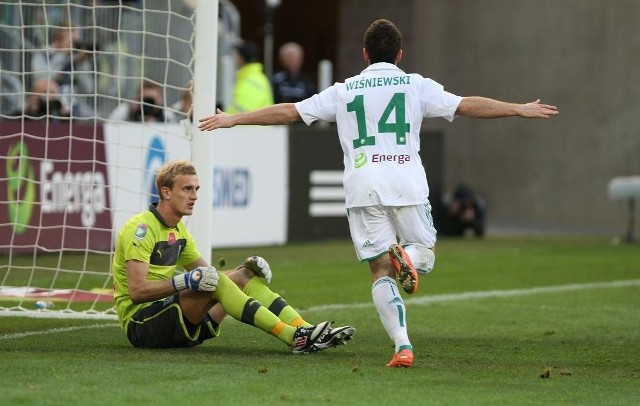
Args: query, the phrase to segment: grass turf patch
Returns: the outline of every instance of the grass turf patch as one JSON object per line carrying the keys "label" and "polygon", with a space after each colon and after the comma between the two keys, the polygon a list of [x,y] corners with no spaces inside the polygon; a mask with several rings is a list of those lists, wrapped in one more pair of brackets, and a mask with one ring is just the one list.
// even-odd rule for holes
{"label": "grass turf patch", "polygon": [[[267,334],[230,319],[224,322],[221,336],[193,349],[143,350],[132,348],[114,321],[33,319],[17,317],[0,318],[0,380],[4,383],[0,391],[3,404],[47,405],[144,403],[149,404],[334,404],[338,405],[391,404],[562,404],[635,405],[640,397],[640,320],[638,314],[639,285],[594,288],[584,284],[612,281],[637,281],[640,277],[639,247],[632,245],[611,246],[599,240],[488,239],[480,240],[443,240],[438,244],[436,270],[421,280],[419,293],[413,296],[406,296],[409,331],[417,356],[413,369],[385,369],[394,350],[371,303],[369,270],[357,262],[350,242],[340,241],[249,249],[216,250],[212,258],[223,257],[230,268],[252,253],[268,258],[274,272],[273,286],[310,321],[335,320],[337,324],[353,324],[358,330],[355,339],[343,347],[316,354],[293,356],[285,345]],[[440,295],[519,289],[524,293],[512,296],[470,297],[431,302],[426,299]],[[532,288],[570,285],[584,285],[581,289],[556,291],[527,291]]]}

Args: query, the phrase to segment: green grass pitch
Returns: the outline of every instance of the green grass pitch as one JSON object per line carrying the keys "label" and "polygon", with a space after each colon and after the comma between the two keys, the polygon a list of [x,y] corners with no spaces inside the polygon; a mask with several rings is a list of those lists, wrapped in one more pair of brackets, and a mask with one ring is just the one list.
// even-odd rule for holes
{"label": "green grass pitch", "polygon": [[413,369],[385,369],[394,350],[370,301],[371,278],[367,266],[356,261],[350,241],[343,240],[250,249],[223,249],[213,252],[214,264],[223,257],[229,269],[252,253],[268,259],[274,272],[273,287],[310,321],[334,320],[337,325],[352,324],[357,328],[356,337],[345,346],[315,354],[292,356],[288,347],[269,335],[228,318],[224,323],[221,336],[193,349],[143,350],[131,348],[115,321],[43,319],[0,316],[0,404],[7,405],[235,405],[548,405],[640,405],[640,246],[633,244],[611,245],[607,239],[489,238],[480,240],[443,238],[438,245],[435,272],[421,279],[419,293],[404,297],[407,306],[409,330],[416,357]]}

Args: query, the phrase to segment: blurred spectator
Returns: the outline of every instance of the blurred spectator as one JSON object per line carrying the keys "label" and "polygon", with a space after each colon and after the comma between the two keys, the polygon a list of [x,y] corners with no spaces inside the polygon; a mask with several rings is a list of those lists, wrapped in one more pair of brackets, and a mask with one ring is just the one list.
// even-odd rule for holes
{"label": "blurred spectator", "polygon": [[186,118],[192,121],[193,115],[192,102],[193,94],[193,83],[191,80],[182,91],[180,98],[178,101],[171,105],[171,111],[169,121],[179,122]]}
{"label": "blurred spectator", "polygon": [[273,104],[273,96],[270,82],[263,70],[263,64],[259,62],[259,48],[254,42],[246,42],[236,50],[236,65],[238,69],[236,75],[231,105],[227,107],[227,113],[234,113],[253,110],[263,107],[269,106]]}
{"label": "blurred spectator", "polygon": [[60,116],[68,116],[68,112],[64,111],[59,98],[58,85],[53,81],[46,78],[36,80],[30,92],[28,93],[23,110],[16,111],[11,115],[18,116],[25,116],[28,118],[39,118],[47,115]]}
{"label": "blurred spectator", "polygon": [[79,31],[69,24],[65,24],[56,28],[53,32],[53,39],[48,48],[35,54],[30,62],[35,81],[46,79],[54,81],[58,86],[61,104],[68,110],[74,110],[71,105],[82,106],[85,114],[95,115],[93,107],[95,96],[94,69],[92,53],[93,47],[80,41]]}
{"label": "blurred spectator", "polygon": [[453,196],[447,195],[443,196],[444,214],[443,222],[438,229],[442,234],[447,235],[463,236],[468,233],[472,233],[479,238],[485,235],[485,223],[486,205],[484,201],[472,188],[467,185],[461,184],[455,190]]}
{"label": "blurred spectator", "polygon": [[315,87],[303,77],[301,71],[304,60],[304,50],[300,44],[293,42],[287,42],[280,47],[279,52],[279,62],[283,70],[276,73],[272,79],[272,84],[275,103],[294,103],[312,96],[315,92]]}
{"label": "blurred spectator", "polygon": [[94,116],[93,111],[77,103],[67,106],[61,102],[59,87],[55,81],[47,78],[43,78],[35,81],[31,91],[28,93],[23,110],[14,111],[12,116],[29,118],[39,118],[48,115],[54,117],[67,118],[71,117],[76,118],[85,118]]}
{"label": "blurred spectator", "polygon": [[15,111],[20,109],[24,106],[26,94],[24,94],[25,89],[23,88],[22,72],[17,72],[10,70],[5,70],[2,64],[2,56],[0,56],[0,115],[7,115],[11,114]]}
{"label": "blurred spectator", "polygon": [[139,96],[134,101],[124,102],[115,108],[109,116],[109,120],[118,121],[160,122],[171,121],[171,117],[164,106],[164,90],[162,86],[150,80],[144,80],[138,91]]}

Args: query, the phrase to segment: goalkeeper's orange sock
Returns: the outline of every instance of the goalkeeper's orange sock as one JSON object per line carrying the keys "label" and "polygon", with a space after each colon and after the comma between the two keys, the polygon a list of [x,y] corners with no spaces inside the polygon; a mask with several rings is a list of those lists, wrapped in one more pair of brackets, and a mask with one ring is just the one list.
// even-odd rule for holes
{"label": "goalkeeper's orange sock", "polygon": [[246,295],[227,275],[220,273],[217,288],[213,295],[214,299],[221,303],[227,313],[235,319],[258,328],[265,332],[278,338],[286,344],[291,346],[296,328],[284,322],[262,305],[255,299]]}
{"label": "goalkeeper's orange sock", "polygon": [[277,316],[281,320],[287,324],[296,327],[309,327],[313,325],[304,320],[301,315],[278,294],[274,292],[263,282],[261,278],[254,277],[244,287],[243,292],[252,297],[262,304],[271,312]]}

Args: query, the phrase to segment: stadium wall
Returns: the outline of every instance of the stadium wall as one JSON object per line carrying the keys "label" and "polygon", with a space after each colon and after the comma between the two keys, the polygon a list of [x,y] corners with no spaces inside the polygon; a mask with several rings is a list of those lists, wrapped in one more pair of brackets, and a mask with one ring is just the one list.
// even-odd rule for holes
{"label": "stadium wall", "polygon": [[640,2],[632,0],[542,0],[533,2],[528,0],[426,0],[394,2],[378,0],[340,1],[338,30],[340,35],[335,77],[339,80],[359,72],[364,66],[361,58],[362,32],[373,19],[384,17],[395,21],[404,33],[404,59],[400,66],[407,70],[420,72],[442,83],[448,90],[461,95],[480,95],[523,103],[539,98],[560,108],[560,115],[547,121],[456,119],[452,125],[443,120],[428,120],[426,127],[445,132],[444,152],[447,165],[444,186],[449,191],[462,181],[475,186],[488,202],[489,232],[621,235],[626,228],[626,204],[607,198],[607,183],[613,176],[640,175],[640,117],[637,113],[640,102],[640,42],[635,25],[640,9]]}
{"label": "stadium wall", "polygon": [[[30,122],[25,123],[15,120],[0,120],[0,218],[0,252],[31,252],[36,245],[43,251],[80,250],[85,246],[92,250],[109,251],[116,233],[128,219],[159,199],[154,177],[161,165],[169,159],[189,159],[193,153],[190,137],[179,124],[109,123],[102,125]],[[211,186],[201,182],[201,187],[212,190],[213,201],[200,200],[198,205],[209,205],[212,215],[212,248],[275,245],[284,243],[349,237],[343,185],[343,161],[335,126],[299,126],[243,127],[221,130],[215,134],[209,155],[214,162]],[[434,217],[440,218],[440,199],[445,169],[442,133],[426,130],[422,135],[421,156],[429,174]],[[191,228],[198,219],[195,215],[184,220]]]}
{"label": "stadium wall", "polygon": [[[117,232],[130,217],[146,208],[157,199],[155,176],[159,167],[168,159],[190,159],[193,152],[190,140],[179,124],[162,124],[116,123],[91,125],[47,122],[22,122],[15,120],[0,120],[0,254],[7,252],[32,252],[35,245],[41,251],[80,250],[85,246],[93,250],[108,251]],[[288,179],[288,128],[283,126],[270,127],[241,127],[219,131],[214,138],[209,155],[213,161],[213,183],[200,187],[213,189],[213,201],[200,200],[199,205],[209,205],[212,215],[212,247],[275,245],[287,243]],[[184,222],[193,230],[191,221],[199,221],[194,217],[187,217]]]}

